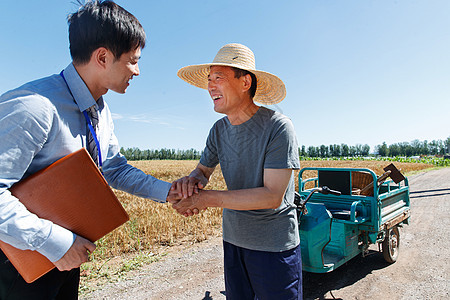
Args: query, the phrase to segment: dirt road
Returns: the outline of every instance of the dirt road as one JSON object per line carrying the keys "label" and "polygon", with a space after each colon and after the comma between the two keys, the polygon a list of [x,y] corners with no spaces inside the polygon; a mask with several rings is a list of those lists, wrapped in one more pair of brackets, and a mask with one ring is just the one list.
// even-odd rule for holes
{"label": "dirt road", "polygon": [[[450,236],[448,232],[450,225],[450,168],[444,168],[408,177],[410,185],[412,213],[410,225],[403,228],[400,233],[400,255],[398,261],[391,265],[386,263],[376,245],[371,246],[369,257],[357,257],[345,265],[328,274],[320,274],[304,273],[304,299],[450,299]],[[221,239],[215,238],[165,257],[160,261],[128,274],[126,279],[106,285],[81,299],[225,299],[224,292]]]}

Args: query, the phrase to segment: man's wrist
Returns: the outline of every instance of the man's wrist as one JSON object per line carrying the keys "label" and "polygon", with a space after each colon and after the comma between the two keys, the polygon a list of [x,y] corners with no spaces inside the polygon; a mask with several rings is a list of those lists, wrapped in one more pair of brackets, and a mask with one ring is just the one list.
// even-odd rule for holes
{"label": "man's wrist", "polygon": [[68,230],[56,224],[52,224],[52,229],[50,234],[46,242],[38,249],[36,251],[48,258],[52,262],[59,260],[69,249],[75,241],[76,235]]}
{"label": "man's wrist", "polygon": [[221,196],[221,192],[219,191],[207,190],[203,190],[205,191],[201,191],[201,195],[202,203],[205,207],[222,207],[222,200],[220,196]]}

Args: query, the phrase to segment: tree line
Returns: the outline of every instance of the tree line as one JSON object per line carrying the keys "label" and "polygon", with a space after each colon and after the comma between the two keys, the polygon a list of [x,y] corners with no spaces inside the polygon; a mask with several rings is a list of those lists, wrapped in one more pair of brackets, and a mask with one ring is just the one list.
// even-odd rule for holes
{"label": "tree line", "polygon": [[318,157],[322,158],[333,157],[356,157],[374,155],[386,157],[392,157],[405,156],[403,157],[434,155],[445,155],[450,153],[450,136],[445,140],[434,140],[430,142],[426,141],[414,140],[411,142],[404,142],[388,145],[384,142],[380,145],[375,146],[374,152],[370,153],[370,146],[366,144],[362,145],[358,144],[355,146],[350,146],[343,144],[312,146],[307,147],[303,145],[299,150],[300,157]]}
{"label": "tree line", "polygon": [[[450,137],[445,140],[433,140],[432,142],[415,140],[410,143],[405,142],[388,145],[384,142],[380,145],[375,146],[374,153],[370,153],[371,147],[367,144],[359,144],[352,146],[345,144],[340,144],[313,146],[308,146],[302,145],[299,149],[299,156],[304,157],[318,157],[322,158],[335,157],[365,157],[374,154],[379,156],[388,157],[407,156],[405,157],[425,155],[444,155],[450,153]],[[165,148],[158,150],[141,150],[137,147],[124,149],[123,146],[120,151],[128,160],[199,160],[201,156],[202,152],[194,149],[184,150],[167,149]]]}
{"label": "tree line", "polygon": [[412,156],[431,155],[445,155],[450,153],[450,136],[445,140],[435,140],[428,142],[427,140],[423,141],[415,140],[410,143],[405,142],[392,144],[388,146],[384,141],[383,144],[376,147],[376,153],[381,156],[389,157],[404,156],[408,157]]}
{"label": "tree line", "polygon": [[202,152],[194,149],[185,150],[165,149],[165,148],[158,150],[141,150],[137,147],[124,149],[122,146],[120,153],[124,155],[127,160],[199,160],[201,156]]}
{"label": "tree line", "polygon": [[364,156],[368,156],[370,152],[370,146],[366,144],[364,145],[358,144],[354,146],[349,146],[346,144],[335,144],[327,146],[328,145],[312,146],[307,147],[303,144],[299,150],[300,156],[305,157],[319,157],[323,158],[332,157],[347,157]]}

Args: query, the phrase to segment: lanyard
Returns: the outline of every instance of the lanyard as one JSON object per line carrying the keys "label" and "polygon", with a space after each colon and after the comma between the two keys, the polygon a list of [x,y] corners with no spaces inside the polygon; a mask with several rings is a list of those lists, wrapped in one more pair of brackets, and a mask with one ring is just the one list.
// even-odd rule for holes
{"label": "lanyard", "polygon": [[[82,112],[86,120],[86,123],[92,135],[97,146],[98,154],[99,168],[101,172],[102,173],[103,173],[102,166],[102,158],[101,153],[100,144],[94,129],[90,118],[86,110]],[[74,98],[75,99],[71,91],[65,78],[63,74],[63,72],[62,70],[60,74],[67,86],[70,94],[71,94],[72,98]],[[88,136],[86,136],[86,144],[88,144]]]}

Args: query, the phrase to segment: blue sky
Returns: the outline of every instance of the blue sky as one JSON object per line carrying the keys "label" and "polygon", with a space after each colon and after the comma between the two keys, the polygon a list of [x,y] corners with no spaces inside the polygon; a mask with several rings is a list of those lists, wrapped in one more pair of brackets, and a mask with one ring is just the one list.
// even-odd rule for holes
{"label": "blue sky", "polygon": [[[211,62],[220,47],[232,41],[244,44],[255,52],[257,69],[273,73],[283,80],[287,89],[287,97],[278,105],[269,107],[290,117],[294,124],[300,145],[315,146],[345,143],[349,145],[368,144],[373,148],[382,143],[410,142],[415,139],[424,140],[445,140],[450,134],[450,0],[409,0],[385,1],[381,0],[289,1],[155,1],[115,1],[138,18],[146,31],[148,40],[139,64],[142,75],[134,78],[125,95],[108,92],[105,97],[115,118],[116,135],[124,148],[156,149],[165,148],[203,150],[209,130],[215,121],[223,116],[214,112],[212,103],[207,91],[191,86],[177,77],[177,70],[183,66]],[[38,1],[0,1],[0,79],[0,94],[31,80],[60,72],[70,61],[66,16],[78,8],[72,0],[42,0]]]}

